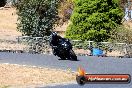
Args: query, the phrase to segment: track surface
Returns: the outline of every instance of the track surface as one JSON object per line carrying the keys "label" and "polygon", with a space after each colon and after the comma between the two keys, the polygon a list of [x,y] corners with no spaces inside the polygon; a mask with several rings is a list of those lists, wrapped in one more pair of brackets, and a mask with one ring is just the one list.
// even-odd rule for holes
{"label": "track surface", "polygon": [[[94,57],[82,56],[78,56],[79,61],[62,60],[58,60],[58,57],[56,57],[52,55],[45,55],[37,54],[19,53],[7,53],[1,52],[0,55],[0,63],[8,63],[13,64],[28,65],[33,66],[48,67],[57,68],[61,69],[66,70],[70,68],[73,71],[77,71],[77,69],[80,65],[81,66],[85,69],[87,73],[94,74],[128,74],[132,75],[132,58],[121,58],[105,57]],[[81,87],[83,88],[132,88],[132,83],[128,84],[88,84]],[[71,84],[63,85],[60,84],[60,85],[43,87],[37,87],[40,88],[74,88],[80,88],[80,86],[76,84],[76,80],[75,83]]]}

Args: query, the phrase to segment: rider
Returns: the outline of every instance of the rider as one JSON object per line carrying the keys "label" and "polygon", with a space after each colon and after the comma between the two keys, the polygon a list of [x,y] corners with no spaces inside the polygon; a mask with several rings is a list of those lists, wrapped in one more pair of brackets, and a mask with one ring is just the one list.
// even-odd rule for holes
{"label": "rider", "polygon": [[50,36],[50,46],[52,46],[53,54],[56,55],[57,55],[57,51],[56,53],[57,50],[57,46],[60,38],[61,40],[62,38],[62,37],[58,35],[57,34],[56,32],[52,32]]}

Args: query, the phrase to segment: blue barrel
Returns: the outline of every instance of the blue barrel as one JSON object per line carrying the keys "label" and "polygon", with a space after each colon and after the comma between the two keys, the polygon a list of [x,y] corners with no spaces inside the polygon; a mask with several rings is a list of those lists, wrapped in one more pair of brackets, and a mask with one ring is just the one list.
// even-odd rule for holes
{"label": "blue barrel", "polygon": [[94,57],[95,56],[99,56],[103,55],[103,50],[102,50],[98,48],[93,48],[93,53],[92,51]]}

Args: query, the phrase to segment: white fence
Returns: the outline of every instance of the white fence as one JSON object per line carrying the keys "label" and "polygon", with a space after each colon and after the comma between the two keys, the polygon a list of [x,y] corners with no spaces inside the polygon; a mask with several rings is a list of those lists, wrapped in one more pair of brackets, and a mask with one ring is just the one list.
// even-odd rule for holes
{"label": "white fence", "polygon": [[[17,39],[17,41],[0,41],[1,45],[0,43],[0,51],[18,52],[22,52],[35,53],[51,54],[52,52],[51,47],[49,45],[49,38],[48,36],[44,37],[35,37],[23,36],[19,36]],[[132,44],[128,44],[130,45],[123,43],[117,43],[105,42],[101,42],[97,43],[92,41],[86,41],[72,40],[71,43],[72,43],[74,47],[73,46],[75,53],[76,51],[76,54],[86,55],[90,54],[90,51],[91,47],[97,47],[103,49],[105,54],[107,54],[109,56],[127,56],[132,57]],[[112,52],[109,51],[113,50],[112,51]]]}

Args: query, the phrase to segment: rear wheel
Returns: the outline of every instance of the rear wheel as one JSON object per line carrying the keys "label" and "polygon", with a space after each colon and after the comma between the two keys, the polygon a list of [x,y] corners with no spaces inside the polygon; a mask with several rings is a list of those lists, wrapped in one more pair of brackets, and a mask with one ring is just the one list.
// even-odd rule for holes
{"label": "rear wheel", "polygon": [[77,61],[77,57],[73,50],[72,49],[68,52],[70,53],[69,58],[72,60]]}

